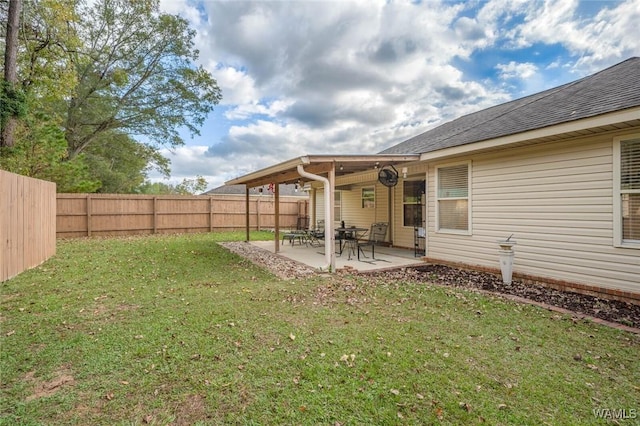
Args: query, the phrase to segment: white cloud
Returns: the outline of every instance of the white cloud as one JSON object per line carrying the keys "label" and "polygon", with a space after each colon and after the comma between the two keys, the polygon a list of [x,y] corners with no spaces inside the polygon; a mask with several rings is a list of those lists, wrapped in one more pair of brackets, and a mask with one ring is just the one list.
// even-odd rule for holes
{"label": "white cloud", "polygon": [[[198,31],[196,44],[201,53],[201,62],[212,72],[223,92],[224,118],[232,122],[218,144],[183,147],[171,155],[174,176],[210,175],[216,183],[305,153],[375,153],[444,121],[526,94],[568,81],[571,71],[580,76],[639,53],[636,24],[640,21],[640,0],[605,3],[600,12],[582,13],[578,0],[494,0],[476,3],[385,1],[316,2],[312,1],[240,2],[206,1],[194,5],[191,0],[162,0],[162,7],[187,18]],[[561,46],[566,51],[550,57],[517,59],[516,53],[536,46]],[[476,54],[496,53],[496,61],[477,65],[485,71],[466,76],[460,63],[470,64]],[[488,77],[498,70],[498,78]],[[203,129],[203,139],[209,139]]]}
{"label": "white cloud", "polygon": [[500,64],[496,65],[496,68],[501,71],[500,76],[503,79],[511,79],[515,78],[522,79],[526,79],[530,78],[535,75],[538,69],[536,65],[532,63],[517,63],[514,61],[512,61],[507,64]]}
{"label": "white cloud", "polygon": [[238,70],[233,67],[215,64],[208,67],[213,76],[216,80],[223,93],[223,98],[220,105],[233,105],[254,103],[259,101],[260,95],[255,86],[255,80],[245,72]]}

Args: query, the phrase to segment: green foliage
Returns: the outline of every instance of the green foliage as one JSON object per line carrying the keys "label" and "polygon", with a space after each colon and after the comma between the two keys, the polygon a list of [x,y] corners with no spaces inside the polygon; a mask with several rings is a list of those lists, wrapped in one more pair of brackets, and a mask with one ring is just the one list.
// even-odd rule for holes
{"label": "green foliage", "polygon": [[221,99],[220,90],[209,72],[193,64],[199,54],[193,45],[194,31],[189,28],[187,21],[179,17],[160,13],[157,1],[133,2],[126,0],[103,0],[80,8],[82,19],[77,24],[77,31],[85,44],[69,58],[76,68],[79,79],[74,95],[67,103],[66,135],[71,156],[78,154],[95,142],[100,133],[116,129],[131,135],[142,135],[153,144],[175,146],[183,143],[177,129],[186,128],[195,135],[207,115]]}
{"label": "green foliage", "polygon": [[80,19],[77,13],[78,0],[31,0],[24,3],[21,27],[19,65],[18,77],[25,91],[33,95],[32,108],[38,107],[38,111],[63,119],[65,115],[64,106],[64,99],[73,94],[78,80],[75,68],[69,60],[69,52],[77,50],[82,43],[74,28],[74,24]]}
{"label": "green foliage", "polygon": [[3,127],[9,117],[21,118],[25,116],[27,112],[27,106],[25,92],[13,84],[3,79],[0,82],[0,129],[4,128]]}
{"label": "green foliage", "polygon": [[[0,166],[26,175],[56,181],[59,192],[131,192],[144,183],[149,169],[154,168],[169,176],[169,161],[159,153],[157,146],[183,144],[177,129],[185,128],[195,135],[207,115],[221,98],[220,90],[209,72],[193,64],[199,55],[193,44],[195,33],[184,19],[160,13],[158,1],[102,0],[87,2],[80,0],[33,0],[23,4],[18,65],[19,87],[9,87],[3,83],[1,96],[2,118],[9,115],[23,117],[16,135],[15,149],[2,149]],[[197,182],[172,188],[180,193],[198,189]],[[0,19],[6,15],[6,4],[0,5]]]}
{"label": "green foliage", "polygon": [[92,177],[102,183],[99,192],[104,193],[134,193],[145,181],[148,171],[154,168],[158,170],[168,177],[169,173],[169,160],[162,156],[156,148],[140,143],[123,133],[115,131],[111,131],[100,135],[95,144],[90,145],[83,154],[89,167]]}
{"label": "green foliage", "polygon": [[169,195],[169,194],[184,195],[196,195],[205,191],[208,185],[207,181],[202,176],[198,176],[193,179],[185,179],[179,184],[175,185],[158,182],[146,182],[137,189],[137,192],[144,194],[156,194],[160,195],[164,194]]}
{"label": "green foliage", "polygon": [[84,156],[78,156],[71,160],[67,160],[67,146],[63,131],[54,119],[42,113],[29,114],[20,124],[16,132],[16,145],[11,148],[1,148],[0,153],[0,167],[8,171],[27,176],[55,182],[57,192],[95,192],[100,186],[100,182],[92,178]]}

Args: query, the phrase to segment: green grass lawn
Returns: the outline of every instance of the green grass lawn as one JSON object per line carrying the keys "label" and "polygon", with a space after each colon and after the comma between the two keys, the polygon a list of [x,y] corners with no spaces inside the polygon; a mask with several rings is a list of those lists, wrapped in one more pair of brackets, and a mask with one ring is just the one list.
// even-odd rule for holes
{"label": "green grass lawn", "polygon": [[[357,276],[283,281],[220,247],[216,241],[242,240],[240,233],[59,241],[55,258],[0,285],[0,424],[155,425],[275,424],[364,425],[440,424],[541,425],[615,424],[606,416],[628,417],[616,420],[619,424],[640,424],[640,336],[498,298],[423,283],[378,281]],[[252,238],[273,238],[265,232]]]}

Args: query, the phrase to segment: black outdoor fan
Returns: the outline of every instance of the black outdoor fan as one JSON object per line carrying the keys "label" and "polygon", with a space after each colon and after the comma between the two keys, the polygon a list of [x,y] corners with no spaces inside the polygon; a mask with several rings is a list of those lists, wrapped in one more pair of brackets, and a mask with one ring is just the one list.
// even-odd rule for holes
{"label": "black outdoor fan", "polygon": [[378,178],[379,182],[385,186],[390,187],[396,186],[398,182],[398,172],[393,165],[386,165],[381,168],[378,174]]}

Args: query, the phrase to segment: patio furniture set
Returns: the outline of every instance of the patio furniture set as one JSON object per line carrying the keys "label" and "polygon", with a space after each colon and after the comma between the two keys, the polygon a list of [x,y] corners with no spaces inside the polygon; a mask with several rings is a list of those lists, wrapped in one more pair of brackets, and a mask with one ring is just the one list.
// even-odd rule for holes
{"label": "patio furniture set", "polygon": [[[346,248],[349,261],[352,255],[357,255],[358,260],[368,257],[362,248],[371,247],[371,259],[375,260],[375,246],[384,242],[387,233],[388,223],[384,222],[373,223],[370,228],[365,228],[353,226],[346,227],[343,220],[340,227],[335,229],[335,239],[339,244],[335,252],[341,256]],[[298,218],[297,229],[283,234],[281,245],[287,239],[292,246],[297,242],[301,245],[316,247],[320,247],[325,237],[324,220],[319,220],[315,229],[309,229],[308,224],[308,217]]]}

